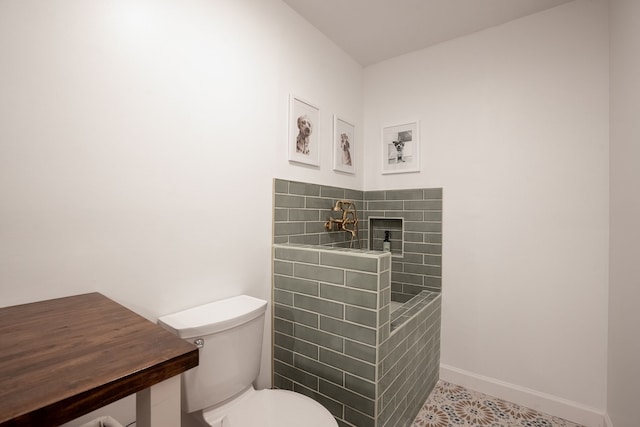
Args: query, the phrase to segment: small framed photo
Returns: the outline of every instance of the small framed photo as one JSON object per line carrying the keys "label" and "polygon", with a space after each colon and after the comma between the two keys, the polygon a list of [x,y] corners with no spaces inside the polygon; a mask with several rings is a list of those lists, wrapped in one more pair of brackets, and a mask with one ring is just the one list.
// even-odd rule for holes
{"label": "small framed photo", "polygon": [[295,162],[316,166],[319,166],[319,108],[314,105],[295,96],[290,95],[289,128],[289,160]]}
{"label": "small framed photo", "polygon": [[387,174],[416,172],[420,172],[420,167],[419,163],[420,157],[419,122],[415,121],[401,124],[383,127],[382,134],[382,144],[383,158],[382,173]]}
{"label": "small framed photo", "polygon": [[333,133],[334,143],[333,154],[334,170],[347,173],[355,174],[355,126],[349,122],[335,115],[334,116],[334,129]]}

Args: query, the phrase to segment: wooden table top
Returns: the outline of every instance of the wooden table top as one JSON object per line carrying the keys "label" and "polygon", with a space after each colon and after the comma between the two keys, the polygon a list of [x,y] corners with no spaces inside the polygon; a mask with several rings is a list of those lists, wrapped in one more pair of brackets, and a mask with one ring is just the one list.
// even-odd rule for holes
{"label": "wooden table top", "polygon": [[0,309],[0,426],[56,426],[177,375],[198,365],[198,351],[196,346],[181,339],[157,325],[98,293],[80,295],[8,307]]}

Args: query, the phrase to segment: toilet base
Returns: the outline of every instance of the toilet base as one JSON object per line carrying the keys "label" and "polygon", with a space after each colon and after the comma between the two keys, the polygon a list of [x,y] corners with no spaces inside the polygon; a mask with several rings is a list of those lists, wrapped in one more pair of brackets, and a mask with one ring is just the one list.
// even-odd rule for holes
{"label": "toilet base", "polygon": [[183,424],[183,427],[190,427],[194,421],[196,426],[209,427],[298,427],[302,425],[306,427],[337,427],[338,425],[335,419],[328,410],[311,398],[295,392],[283,390],[272,390],[268,389],[256,391],[252,386],[236,397],[214,408],[210,408],[190,414],[190,424]]}

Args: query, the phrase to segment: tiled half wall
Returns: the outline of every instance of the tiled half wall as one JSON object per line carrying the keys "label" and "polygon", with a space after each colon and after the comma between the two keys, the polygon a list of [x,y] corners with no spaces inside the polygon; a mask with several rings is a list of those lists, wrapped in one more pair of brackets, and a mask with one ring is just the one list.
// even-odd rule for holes
{"label": "tiled half wall", "polygon": [[[440,294],[423,290],[397,315],[390,313],[391,287],[391,254],[387,252],[354,250],[315,245],[274,244],[274,322],[273,385],[278,388],[293,390],[310,396],[328,408],[342,426],[372,427],[409,426],[438,380],[440,337]],[[406,317],[399,327],[392,326],[401,317]]]}

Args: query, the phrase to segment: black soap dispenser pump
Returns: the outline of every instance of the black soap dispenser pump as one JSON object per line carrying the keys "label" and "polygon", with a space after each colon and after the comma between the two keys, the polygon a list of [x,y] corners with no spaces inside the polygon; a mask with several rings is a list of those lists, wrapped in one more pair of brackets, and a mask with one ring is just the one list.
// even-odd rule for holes
{"label": "black soap dispenser pump", "polygon": [[390,232],[391,231],[385,231],[385,237],[383,243],[383,251],[387,251],[389,252],[391,251]]}

